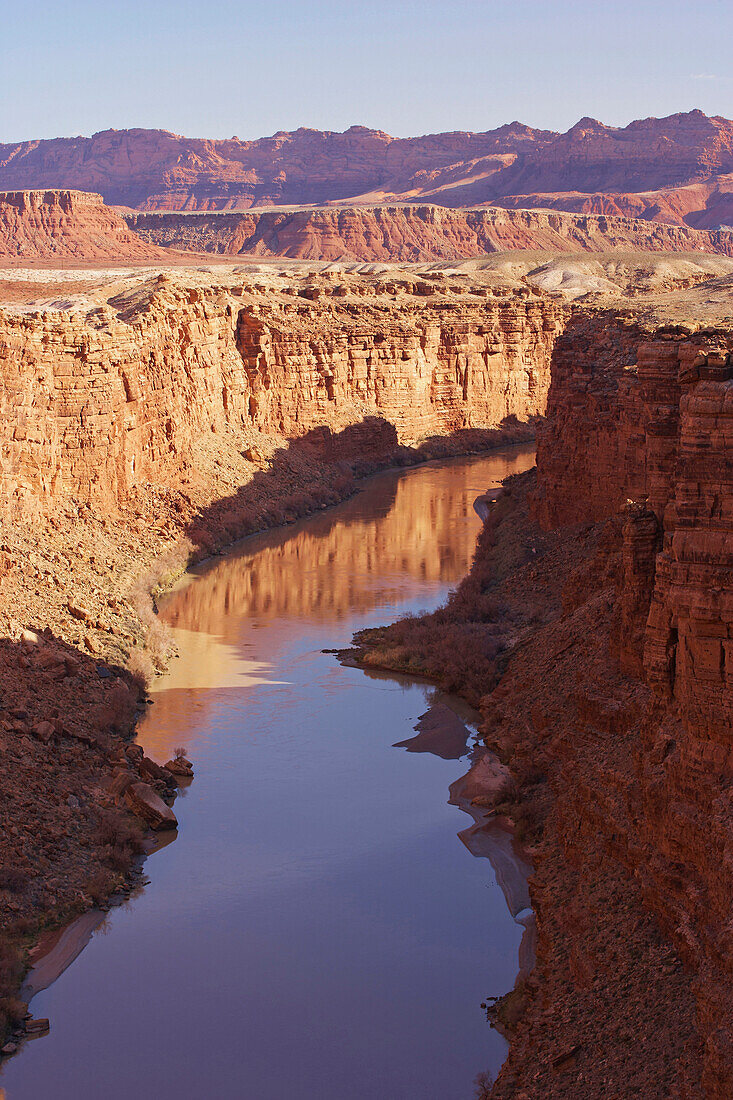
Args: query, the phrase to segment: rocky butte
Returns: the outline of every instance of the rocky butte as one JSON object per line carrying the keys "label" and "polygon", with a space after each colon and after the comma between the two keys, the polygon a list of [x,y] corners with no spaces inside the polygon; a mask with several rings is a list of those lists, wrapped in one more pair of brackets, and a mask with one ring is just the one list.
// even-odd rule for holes
{"label": "rocky butte", "polygon": [[[149,678],[166,660],[166,641],[151,610],[150,592],[194,561],[246,534],[290,521],[345,498],[368,471],[537,436],[537,470],[512,480],[488,514],[472,571],[440,614],[370,633],[359,640],[364,662],[426,673],[481,706],[484,736],[513,774],[512,794],[493,806],[512,819],[536,863],[532,891],[539,933],[537,966],[493,1012],[513,1042],[495,1097],[671,1097],[725,1100],[733,1094],[731,895],[733,572],[733,321],[731,261],[724,256],[610,253],[541,256],[516,251],[465,264],[383,265],[276,263],[125,270],[5,270],[0,291],[0,579],[0,754],[0,823],[8,842],[1,854],[0,1024],[12,1047],[23,1038],[26,1008],[16,997],[28,947],[44,924],[61,920],[130,887],[129,869],[153,828],[172,825],[171,797],[189,765],[177,759],[160,768],[129,742]],[[663,124],[677,134],[680,170],[728,166],[724,121],[680,116]],[[639,184],[648,185],[649,124],[602,136],[611,150],[623,137]],[[424,146],[452,158],[470,139],[456,135]],[[550,148],[557,137],[509,131],[505,140]],[[74,149],[58,146],[66,164]]]}
{"label": "rocky butte", "polygon": [[14,260],[25,262],[38,260],[81,261],[160,261],[166,255],[161,249],[144,241],[129,229],[119,214],[105,205],[100,195],[70,190],[0,192],[0,257],[5,263]]}

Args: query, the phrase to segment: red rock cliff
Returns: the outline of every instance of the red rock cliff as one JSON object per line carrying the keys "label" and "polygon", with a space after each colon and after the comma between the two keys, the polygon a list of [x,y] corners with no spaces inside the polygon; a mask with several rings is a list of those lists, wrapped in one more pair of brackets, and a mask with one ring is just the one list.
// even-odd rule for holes
{"label": "red rock cliff", "polygon": [[[564,798],[590,831],[604,838],[641,884],[647,902],[695,975],[702,1064],[701,1095],[719,1100],[733,1095],[733,943],[729,916],[733,891],[733,478],[733,335],[725,330],[644,332],[624,318],[576,316],[556,346],[546,423],[538,438],[538,511],[546,527],[599,521],[623,510],[622,582],[619,594],[622,629],[612,648],[626,676],[643,680],[649,689],[641,718],[623,730],[635,738],[634,775],[605,772],[600,762],[592,793],[579,781],[572,753],[564,762]],[[568,830],[567,849],[582,850],[582,838]]]}
{"label": "red rock cliff", "polygon": [[497,427],[508,416],[525,421],[544,410],[552,345],[567,313],[564,305],[525,291],[506,297],[462,295],[460,305],[443,296],[431,282],[375,285],[359,278],[296,288],[284,279],[279,292],[260,293],[252,286],[189,287],[163,275],[132,296],[86,314],[0,314],[0,392],[3,504],[5,510],[48,512],[59,499],[70,497],[114,508],[136,483],[177,486],[199,439],[251,428],[290,439],[325,427],[337,431],[376,416],[392,429],[395,445],[467,428]]}
{"label": "red rock cliff", "polygon": [[[560,209],[574,210],[579,194],[612,205],[588,207],[595,212],[627,214],[642,210],[649,220],[669,220],[671,207],[663,195],[683,184],[710,185],[687,204],[685,219],[710,207],[714,218],[700,223],[709,226],[730,224],[731,198],[720,204],[719,192],[729,189],[733,163],[733,123],[695,110],[666,117],[639,119],[620,129],[586,117],[564,134],[533,129],[516,122],[482,133],[457,132],[396,139],[381,131],[355,126],[340,134],[304,128],[256,140],[188,138],[162,130],[108,130],[86,137],[64,138],[0,145],[0,186],[10,189],[62,187],[101,191],[107,201],[139,209],[198,210],[246,209],[254,205],[296,205],[338,202],[425,201],[460,207],[496,202],[516,207],[516,197],[531,194],[560,198]],[[661,190],[661,201],[649,200],[648,192]],[[522,206],[548,204],[520,202]]]}
{"label": "red rock cliff", "polygon": [[159,260],[165,257],[163,250],[143,240],[128,228],[120,215],[105,205],[100,194],[66,190],[0,192],[0,258],[27,260],[43,259],[126,260]]}
{"label": "red rock cliff", "polygon": [[733,255],[733,231],[700,231],[681,226],[659,224],[628,217],[608,217],[603,214],[567,214],[535,209],[508,210],[499,208],[454,210],[428,205],[391,206],[312,209],[293,211],[252,211],[222,214],[146,213],[127,215],[128,226],[148,242],[178,249],[229,255],[274,256],[317,260],[408,261],[468,258],[511,249],[562,251],[646,250],[658,252],[699,251]]}

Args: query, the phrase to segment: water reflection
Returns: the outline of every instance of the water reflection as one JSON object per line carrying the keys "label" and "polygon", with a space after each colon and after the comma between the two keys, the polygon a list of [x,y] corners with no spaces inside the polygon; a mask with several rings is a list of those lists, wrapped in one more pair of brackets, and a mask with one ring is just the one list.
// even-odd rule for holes
{"label": "water reflection", "polygon": [[[164,604],[164,618],[171,628],[180,655],[152,688],[157,702],[153,721],[146,723],[143,740],[147,751],[164,761],[180,743],[180,719],[190,706],[201,713],[206,704],[202,690],[273,683],[273,649],[285,644],[301,623],[340,624],[347,628],[338,635],[343,644],[350,639],[355,616],[379,608],[419,608],[438,591],[454,585],[469,571],[479,524],[474,507],[477,497],[495,491],[505,477],[528,468],[535,461],[532,447],[520,446],[477,459],[431,464],[409,472],[387,472],[368,481],[360,493],[337,508],[301,521],[287,529],[268,532],[248,539],[226,557],[191,571]],[[186,747],[193,752],[200,735],[189,732]],[[258,633],[267,625],[266,656]]]}
{"label": "water reflection", "polygon": [[51,1017],[51,1033],[10,1061],[1,1078],[9,1100],[153,1097],[157,1100],[193,1100],[202,1097],[323,1100],[459,1100],[471,1097],[475,1074],[500,1067],[506,1047],[487,1026],[479,1003],[513,985],[522,929],[511,916],[523,899],[507,848],[500,870],[512,912],[486,861],[492,850],[486,830],[448,802],[449,788],[466,770],[472,714],[425,684],[342,666],[324,649],[347,644],[353,631],[410,610],[437,606],[469,566],[479,522],[472,501],[506,474],[531,465],[532,452],[513,449],[501,455],[379,476],[352,502],[281,532],[250,539],[232,556],[206,564],[161,606],[161,617],[177,628],[181,657],[159,685],[139,737],[152,757],[164,762],[176,746],[187,745],[196,765],[196,779],[176,805],[179,838],[148,865],[151,882],[131,904],[112,911],[71,966],[62,969],[89,929],[76,929],[49,962],[61,976],[33,1000],[34,1015]]}
{"label": "water reflection", "polygon": [[398,600],[410,599],[461,579],[471,563],[478,525],[473,507],[475,498],[489,486],[533,464],[533,451],[527,447],[520,447],[472,462],[464,460],[421,468],[406,474],[390,473],[373,478],[359,494],[338,508],[295,524],[284,536],[279,530],[247,540],[235,554],[208,568],[168,604],[165,618],[174,626],[206,633],[237,643],[240,618],[333,621]]}

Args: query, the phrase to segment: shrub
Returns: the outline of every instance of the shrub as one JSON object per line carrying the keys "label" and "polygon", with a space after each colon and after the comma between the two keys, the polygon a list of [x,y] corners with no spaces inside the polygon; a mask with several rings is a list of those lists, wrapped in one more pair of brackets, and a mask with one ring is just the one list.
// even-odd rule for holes
{"label": "shrub", "polygon": [[15,1027],[23,1021],[28,1007],[26,1003],[14,996],[7,995],[0,998],[0,1031],[4,1032],[7,1028]]}
{"label": "shrub", "polygon": [[12,893],[19,893],[24,890],[29,880],[28,874],[18,868],[12,867],[0,868],[0,888],[8,891]]}
{"label": "shrub", "polygon": [[23,972],[22,956],[20,951],[7,935],[0,932],[0,1038],[4,1038],[9,1029],[13,1027],[22,1020],[28,1007],[8,991],[17,988],[21,980]]}
{"label": "shrub", "polygon": [[95,836],[103,851],[104,862],[115,871],[125,871],[130,865],[135,857],[143,851],[144,843],[144,833],[142,825],[133,817],[111,811],[103,811],[100,815]]}
{"label": "shrub", "polygon": [[86,892],[95,904],[100,904],[106,900],[114,890],[117,884],[116,877],[112,874],[110,870],[100,869],[88,881],[86,885]]}

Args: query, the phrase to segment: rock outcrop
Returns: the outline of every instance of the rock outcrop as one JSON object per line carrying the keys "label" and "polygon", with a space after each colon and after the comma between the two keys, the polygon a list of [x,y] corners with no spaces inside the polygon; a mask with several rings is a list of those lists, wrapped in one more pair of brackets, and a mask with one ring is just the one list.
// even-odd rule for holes
{"label": "rock outcrop", "polygon": [[135,486],[149,482],[176,487],[192,463],[192,449],[203,437],[253,429],[284,439],[310,437],[326,448],[331,435],[349,429],[355,454],[368,438],[385,450],[465,429],[499,427],[508,417],[526,422],[544,409],[549,378],[549,356],[568,307],[526,289],[511,295],[450,294],[450,285],[419,280],[382,283],[351,277],[314,282],[283,279],[273,292],[240,282],[196,288],[162,275],[125,297],[89,313],[0,314],[0,409],[2,413],[2,510],[7,514],[46,514],[59,500],[72,498],[108,508],[120,507]]}
{"label": "rock outcrop", "polygon": [[68,190],[24,191],[0,192],[0,260],[44,260],[159,261],[167,255],[163,250],[143,240],[128,228],[120,214],[107,207],[99,194]]}
{"label": "rock outcrop", "polygon": [[614,726],[624,747],[611,757],[598,752],[593,769],[582,752],[565,745],[557,795],[567,821],[582,819],[582,827],[562,834],[568,860],[576,862],[589,833],[602,838],[610,859],[619,859],[641,885],[645,900],[695,977],[701,1064],[699,1080],[687,1084],[692,1095],[721,1100],[733,1093],[733,947],[730,930],[733,755],[733,428],[733,333],[722,328],[689,333],[675,328],[648,333],[627,318],[575,318],[556,345],[547,421],[539,437],[537,509],[546,527],[622,521],[616,529],[621,554],[616,610],[618,627],[609,654],[629,681],[646,685],[627,711],[596,687],[593,699],[576,688],[589,730],[614,708]]}
{"label": "rock outcrop", "polygon": [[177,249],[226,255],[277,256],[309,260],[416,261],[467,259],[499,251],[521,249],[545,251],[589,252],[646,250],[658,252],[707,252],[733,256],[733,231],[697,231],[684,226],[664,225],[627,217],[609,217],[604,214],[567,214],[534,209],[511,210],[494,207],[486,209],[450,210],[432,205],[387,206],[202,214],[156,212],[127,215],[127,223],[136,234],[152,243]]}
{"label": "rock outcrop", "polygon": [[[302,128],[253,141],[192,139],[161,130],[107,130],[89,137],[64,138],[0,145],[0,186],[8,189],[64,187],[102,192],[107,202],[142,210],[239,210],[255,206],[351,203],[428,202],[455,208],[491,203],[509,206],[555,206],[559,209],[623,215],[709,228],[732,223],[730,194],[733,169],[733,122],[695,110],[662,118],[647,118],[618,129],[585,117],[563,135],[514,123],[483,133],[458,132],[397,139],[381,131],[355,126],[341,134]],[[521,201],[530,194],[543,201]],[[680,198],[680,186],[692,188]]]}

